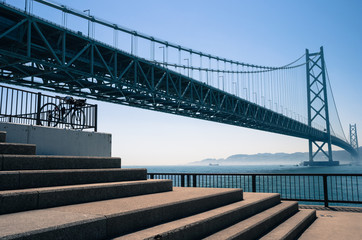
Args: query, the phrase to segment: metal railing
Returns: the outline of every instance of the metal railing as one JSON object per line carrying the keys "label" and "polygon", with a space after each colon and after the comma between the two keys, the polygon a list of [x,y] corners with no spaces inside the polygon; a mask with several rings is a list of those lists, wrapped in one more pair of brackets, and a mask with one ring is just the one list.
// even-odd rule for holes
{"label": "metal railing", "polygon": [[326,207],[331,203],[339,203],[362,204],[362,174],[223,174],[191,173],[148,173],[148,179],[169,179],[173,180],[173,186],[178,187],[199,187],[222,188],[241,188],[246,192],[257,192],[280,193],[282,200],[289,200],[311,202],[323,202]]}
{"label": "metal railing", "polygon": [[[68,103],[62,97],[46,95],[42,93],[38,93],[20,89],[0,85],[0,122],[6,122],[23,124],[28,125],[41,125],[51,127],[81,129],[93,129],[97,132],[97,105],[88,104],[82,101],[82,104],[72,104]],[[78,102],[79,100],[74,100]]]}

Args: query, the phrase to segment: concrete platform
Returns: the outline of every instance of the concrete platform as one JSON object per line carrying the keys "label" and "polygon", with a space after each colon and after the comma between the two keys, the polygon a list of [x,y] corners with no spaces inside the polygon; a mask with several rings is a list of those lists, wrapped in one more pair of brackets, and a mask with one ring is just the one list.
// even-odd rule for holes
{"label": "concrete platform", "polygon": [[299,239],[302,240],[318,239],[319,240],[342,240],[346,239],[351,240],[362,240],[362,213],[356,212],[329,211],[317,210],[317,220],[301,235]]}
{"label": "concrete platform", "polygon": [[111,155],[112,138],[111,134],[96,132],[83,131],[68,129],[63,129],[51,127],[28,125],[18,124],[14,123],[0,122],[0,131],[6,131],[6,141],[10,143],[16,143],[35,144],[37,147],[36,154],[41,155],[53,155],[76,156],[91,156],[110,157]]}

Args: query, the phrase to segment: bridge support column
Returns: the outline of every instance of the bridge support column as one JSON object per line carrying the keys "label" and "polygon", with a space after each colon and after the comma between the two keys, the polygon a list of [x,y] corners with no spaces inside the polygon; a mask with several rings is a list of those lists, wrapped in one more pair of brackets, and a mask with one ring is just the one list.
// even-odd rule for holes
{"label": "bridge support column", "polygon": [[[321,165],[325,166],[338,165],[340,164],[332,159],[331,136],[329,116],[327,92],[326,76],[323,49],[321,46],[320,52],[310,53],[308,49],[306,51],[306,66],[307,88],[308,126],[318,128],[322,128],[321,130],[325,132],[325,136],[324,139],[309,139],[309,161],[304,163],[304,165],[314,166]],[[318,154],[322,154],[329,161],[314,161],[314,160]],[[318,148],[314,153],[313,147]]]}
{"label": "bridge support column", "polygon": [[351,124],[349,125],[350,139],[350,143],[352,147],[356,150],[358,158],[357,156],[358,159],[359,156],[359,149],[358,142],[357,131],[356,124]]}

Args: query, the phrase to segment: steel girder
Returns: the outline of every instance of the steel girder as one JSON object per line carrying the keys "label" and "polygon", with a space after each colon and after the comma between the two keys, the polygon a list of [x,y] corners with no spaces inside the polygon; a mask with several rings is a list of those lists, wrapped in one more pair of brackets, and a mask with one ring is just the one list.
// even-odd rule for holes
{"label": "steel girder", "polygon": [[[0,3],[0,77],[2,82],[84,97],[109,102],[201,119],[271,132],[318,141],[326,138],[326,133],[313,128],[307,125],[228,93],[202,83],[141,58],[132,55],[77,33],[24,13]],[[332,143],[351,151],[350,145],[342,140],[332,136]]]}

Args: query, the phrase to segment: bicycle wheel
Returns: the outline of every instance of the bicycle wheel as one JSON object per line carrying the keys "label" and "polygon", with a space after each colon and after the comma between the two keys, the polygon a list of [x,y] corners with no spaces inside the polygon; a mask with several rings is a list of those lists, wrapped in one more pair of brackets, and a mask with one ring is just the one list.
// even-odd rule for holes
{"label": "bicycle wheel", "polygon": [[43,105],[40,110],[40,125],[44,126],[55,127],[59,123],[60,117],[60,113],[59,108],[56,104],[52,103],[48,103],[44,105]]}
{"label": "bicycle wheel", "polygon": [[73,129],[81,129],[81,130],[85,128],[85,114],[83,110],[78,108],[73,110],[71,118],[71,125]]}

